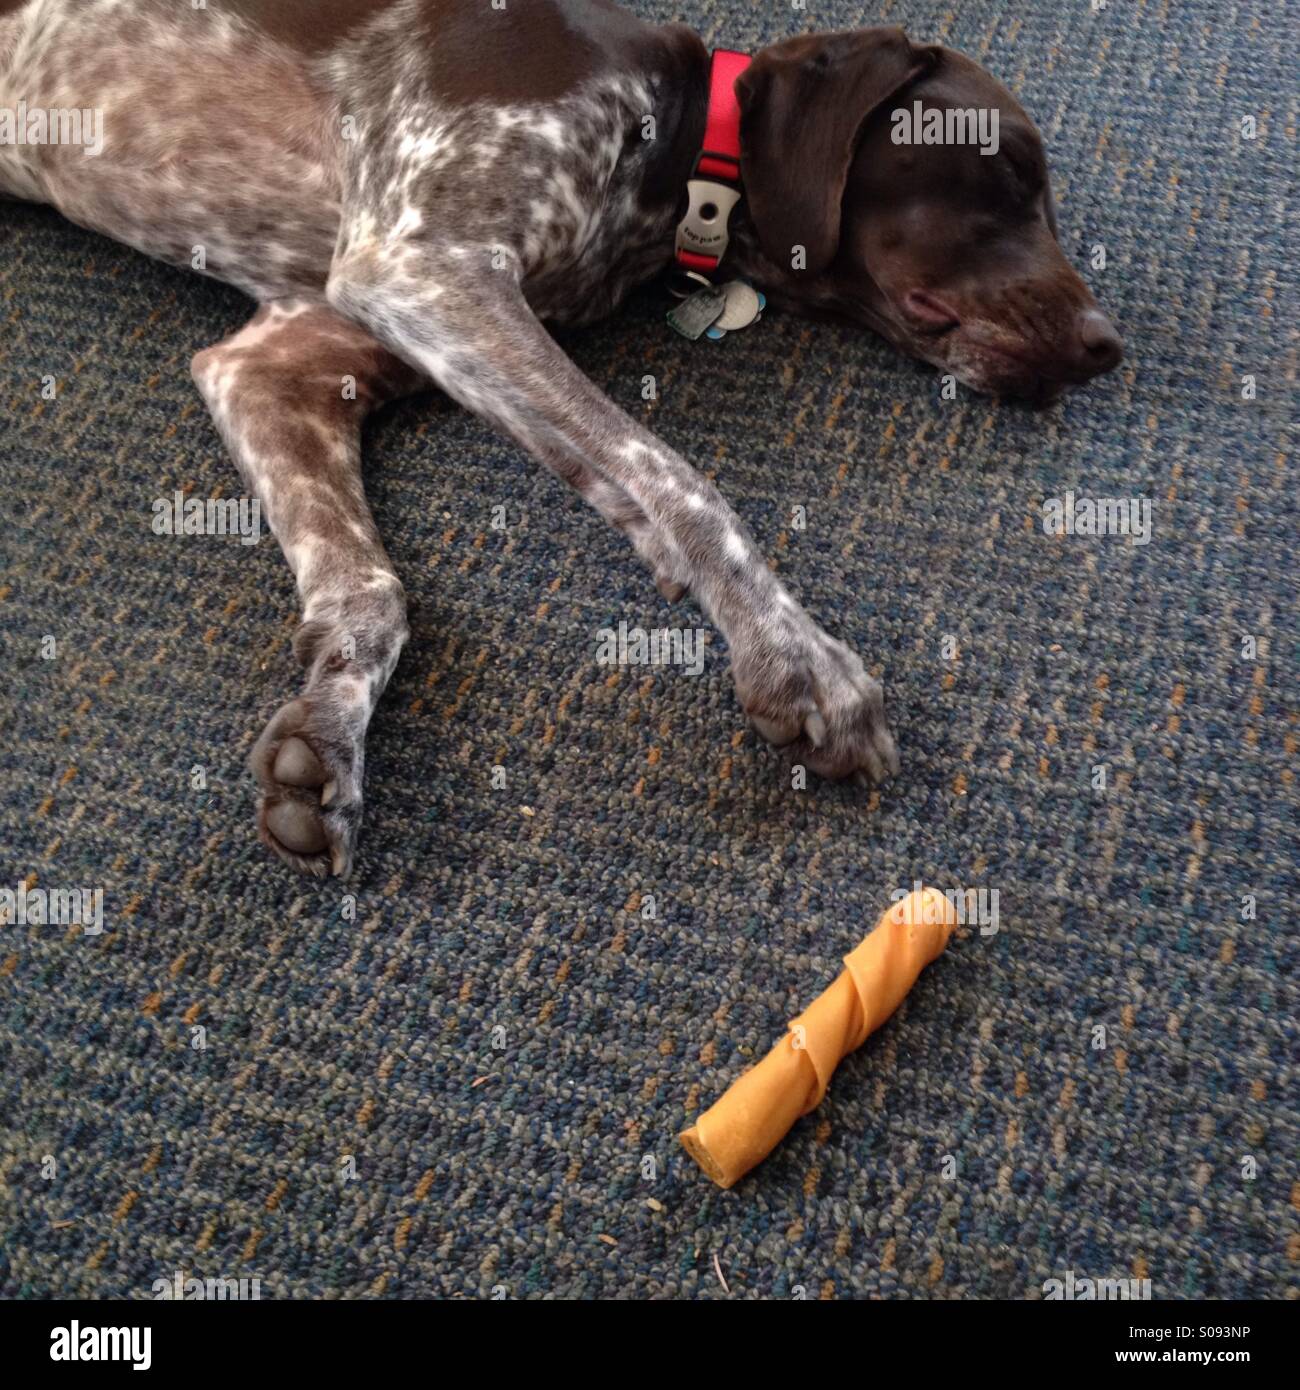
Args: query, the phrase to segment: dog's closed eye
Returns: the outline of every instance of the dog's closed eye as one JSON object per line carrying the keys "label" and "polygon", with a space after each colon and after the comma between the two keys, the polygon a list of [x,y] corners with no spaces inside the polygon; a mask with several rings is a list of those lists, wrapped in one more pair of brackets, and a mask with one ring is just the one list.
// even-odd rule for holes
{"label": "dog's closed eye", "polygon": [[1040,158],[1035,158],[1014,144],[1004,142],[995,157],[1000,164],[1009,169],[1019,185],[1029,194],[1034,195],[1041,191],[1045,181],[1045,168]]}

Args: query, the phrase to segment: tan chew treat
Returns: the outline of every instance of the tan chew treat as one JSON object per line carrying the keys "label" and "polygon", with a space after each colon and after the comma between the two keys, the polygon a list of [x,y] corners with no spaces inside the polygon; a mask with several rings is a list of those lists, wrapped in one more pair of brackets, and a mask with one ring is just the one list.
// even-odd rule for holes
{"label": "tan chew treat", "polygon": [[923,969],[944,950],[957,920],[953,904],[935,889],[920,889],[887,910],[876,927],[844,960],[845,970],[791,1025],[788,1033],[762,1061],[743,1074],[695,1124],[680,1135],[681,1143],[710,1179],[727,1189],[767,1156],[798,1119],[821,1103],[838,1062],[857,1047],[895,1011]]}

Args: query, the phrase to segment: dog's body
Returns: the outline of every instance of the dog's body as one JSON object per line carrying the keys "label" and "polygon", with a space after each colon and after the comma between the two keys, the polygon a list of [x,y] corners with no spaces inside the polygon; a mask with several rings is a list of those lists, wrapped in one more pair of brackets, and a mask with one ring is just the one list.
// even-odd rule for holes
{"label": "dog's body", "polygon": [[[96,157],[60,144],[0,144],[0,193],[50,203],[74,220],[174,264],[197,267],[243,289],[262,305],[248,327],[195,357],[193,374],[246,481],[259,498],[297,578],[305,615],[294,646],[309,674],[302,694],[275,714],[254,749],[262,837],[283,859],[308,872],[349,872],[360,820],[364,732],[407,636],[404,599],[360,489],[359,430],[370,408],[431,382],[508,434],[568,481],[628,536],[670,598],[690,589],[727,638],[741,702],[761,732],[824,775],[884,777],[897,766],[879,687],[853,652],[821,631],[772,574],[748,533],[708,481],[599,394],[539,324],[590,322],[672,261],[674,231],[705,125],[710,57],[688,28],[645,26],[605,0],[542,0],[497,10],[485,0],[208,0],[204,9],[168,0],[0,0],[0,108],[103,110],[104,149]],[[1045,168],[1032,124],[1006,91],[961,55],[913,45],[896,29],[774,44],[738,82],[745,192],[725,266],[760,282],[777,304],[865,323],[975,385],[1044,396],[1115,364],[1119,341],[1057,249]],[[921,165],[923,151],[889,149],[873,122],[886,99],[918,83],[936,103],[993,103],[1018,154],[997,174],[950,150],[951,168]],[[978,217],[982,239],[948,232],[949,222]]]}

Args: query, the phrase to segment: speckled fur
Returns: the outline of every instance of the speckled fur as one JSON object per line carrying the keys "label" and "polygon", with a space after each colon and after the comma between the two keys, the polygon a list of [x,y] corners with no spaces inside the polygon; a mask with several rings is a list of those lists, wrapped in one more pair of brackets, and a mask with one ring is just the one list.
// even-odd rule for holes
{"label": "speckled fur", "polygon": [[[709,481],[609,402],[556,347],[540,320],[579,324],[602,316],[670,259],[676,196],[647,199],[645,117],[656,111],[655,73],[604,70],[547,101],[443,100],[433,91],[416,33],[425,0],[378,2],[368,20],[321,53],[299,52],[248,19],[253,0],[198,10],[172,0],[31,0],[0,22],[0,103],[103,108],[106,148],[93,160],[74,147],[0,148],[0,191],[50,203],[72,219],[173,264],[190,266],[201,246],[205,272],[238,286],[264,305],[247,328],[195,357],[194,376],[243,475],[260,499],[297,579],[305,616],[296,647],[309,673],[304,691],[273,718],[254,751],[263,839],[291,865],[315,873],[350,871],[360,819],[365,728],[407,637],[401,586],[386,557],[360,488],[360,421],[371,406],[430,379],[554,469],[630,538],[669,596],[690,589],[728,639],[739,697],[761,733],[825,775],[882,778],[897,766],[879,689],[855,654],[823,632],[774,577],[747,531]],[[289,778],[287,744],[310,765]],[[356,401],[342,398],[345,376],[358,382]]]}

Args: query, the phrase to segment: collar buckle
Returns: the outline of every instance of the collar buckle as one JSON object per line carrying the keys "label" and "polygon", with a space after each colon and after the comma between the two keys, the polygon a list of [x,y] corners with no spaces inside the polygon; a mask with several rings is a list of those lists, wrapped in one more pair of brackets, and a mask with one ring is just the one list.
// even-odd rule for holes
{"label": "collar buckle", "polygon": [[697,279],[715,274],[729,245],[729,219],[742,195],[739,125],[740,111],[733,84],[751,61],[746,54],[722,49],[713,52],[710,64],[710,90],[703,147],[695,156],[687,185],[688,207],[676,230],[674,254],[678,272],[689,274]]}
{"label": "collar buckle", "polygon": [[710,178],[692,178],[687,185],[689,203],[687,211],[677,227],[675,243],[675,259],[683,268],[709,274],[716,270],[726,252],[729,242],[729,218],[741,196],[740,187],[717,182]]}

